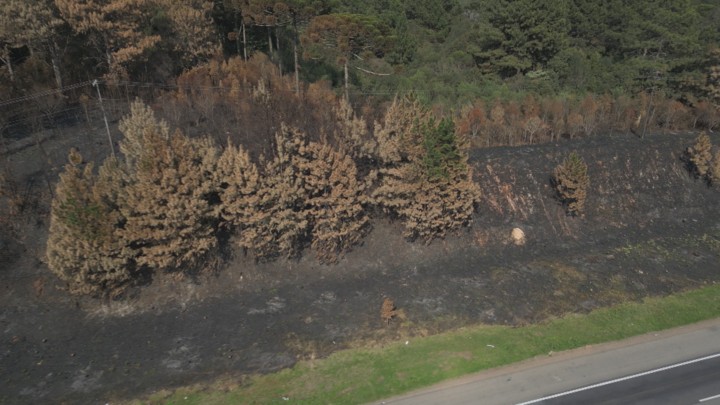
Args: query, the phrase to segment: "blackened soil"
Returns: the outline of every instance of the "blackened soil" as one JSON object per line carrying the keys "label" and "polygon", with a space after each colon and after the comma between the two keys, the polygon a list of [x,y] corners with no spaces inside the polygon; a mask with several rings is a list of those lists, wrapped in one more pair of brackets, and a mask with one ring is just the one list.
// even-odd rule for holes
{"label": "blackened soil", "polygon": [[[117,301],[70,298],[40,261],[46,223],[36,218],[26,219],[24,234],[5,244],[4,263],[0,263],[0,403],[103,403],[146,395],[158,389],[201,382],[227,373],[234,375],[269,372],[291,366],[299,359],[320,357],[339,349],[428,334],[477,323],[521,325],[572,312],[585,312],[619,302],[672,293],[720,281],[720,191],[690,177],[679,156],[695,135],[659,135],[642,139],[624,136],[521,148],[500,148],[477,152],[471,157],[484,198],[472,227],[429,245],[402,240],[400,225],[377,220],[365,243],[334,266],[321,266],[312,258],[256,265],[239,255],[216,273],[185,281],[162,275]],[[553,198],[549,177],[554,167],[573,149],[588,162],[591,185],[585,217],[569,218]],[[388,327],[379,318],[383,297],[391,297],[401,312]],[[520,247],[509,240],[512,228],[522,228],[528,240]]]}

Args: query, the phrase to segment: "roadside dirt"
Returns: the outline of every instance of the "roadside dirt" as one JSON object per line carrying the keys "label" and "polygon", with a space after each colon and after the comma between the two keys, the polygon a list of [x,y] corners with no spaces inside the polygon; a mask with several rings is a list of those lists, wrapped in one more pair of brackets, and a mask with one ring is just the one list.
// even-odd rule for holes
{"label": "roadside dirt", "polygon": [[[697,134],[636,137],[627,135],[517,148],[498,148],[474,152],[472,161],[484,198],[472,227],[429,245],[404,241],[398,224],[378,219],[363,245],[346,255],[338,265],[322,266],[308,255],[300,260],[255,264],[238,254],[216,273],[182,281],[163,274],[115,302],[68,296],[41,261],[48,224],[41,164],[30,147],[7,156],[40,197],[32,210],[14,219],[15,233],[4,232],[0,264],[0,382],[0,403],[103,403],[146,395],[158,389],[201,382],[226,373],[235,375],[270,372],[291,366],[299,359],[321,357],[343,348],[429,334],[476,323],[521,325],[572,312],[585,312],[619,302],[672,293],[720,281],[720,191],[689,177],[679,157]],[[570,151],[576,151],[588,162],[591,187],[585,218],[568,218],[554,200],[548,176]],[[390,297],[402,312],[388,327],[379,317],[383,297]],[[46,148],[51,156],[64,156],[70,144],[49,139]],[[509,235],[516,226],[528,236],[525,246],[514,246]]]}

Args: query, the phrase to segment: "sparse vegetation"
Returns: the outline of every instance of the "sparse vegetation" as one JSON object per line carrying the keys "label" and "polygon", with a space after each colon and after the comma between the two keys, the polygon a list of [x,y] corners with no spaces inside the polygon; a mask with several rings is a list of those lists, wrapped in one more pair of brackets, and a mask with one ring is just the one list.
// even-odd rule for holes
{"label": "sparse vegetation", "polygon": [[[412,338],[408,346],[398,341],[382,349],[354,349],[335,353],[326,359],[301,362],[291,369],[272,374],[253,377],[249,382],[228,390],[221,386],[206,385],[179,389],[172,393],[165,392],[163,396],[151,398],[152,403],[175,403],[202,404],[210,402],[228,404],[280,399],[284,396],[295,401],[318,403],[367,403],[407,392],[445,380],[541,355],[620,339],[709,319],[720,316],[720,306],[717,297],[720,287],[710,286],[697,290],[663,298],[646,299],[642,302],[633,302],[598,310],[586,315],[573,315],[525,327],[479,326],[424,338]],[[314,381],[312,388],[308,388],[307,381]],[[443,364],[442,370],[438,371],[438,364]]]}
{"label": "sparse vegetation", "polygon": [[380,315],[382,321],[388,326],[390,322],[397,314],[397,310],[393,300],[387,297],[383,301],[381,308]]}

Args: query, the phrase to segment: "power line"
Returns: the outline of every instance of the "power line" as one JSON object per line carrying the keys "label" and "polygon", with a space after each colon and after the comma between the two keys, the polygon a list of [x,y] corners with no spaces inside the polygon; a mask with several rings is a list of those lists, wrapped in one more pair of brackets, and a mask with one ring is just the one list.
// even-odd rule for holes
{"label": "power line", "polygon": [[60,89],[51,89],[28,95],[8,100],[0,101],[0,107],[18,103],[31,100],[38,98],[45,97],[57,94],[61,94],[66,91],[72,90],[78,88],[91,85],[92,83],[91,81],[87,81],[64,87]]}
{"label": "power line", "polygon": [[[153,82],[119,81],[112,83],[105,82],[96,79],[82,82],[67,86],[60,89],[50,89],[27,95],[14,98],[8,100],[0,101],[0,107],[3,107],[40,98],[61,94],[65,92],[79,88],[91,86],[96,82],[109,88],[127,86],[129,87],[168,90],[213,90],[230,91],[234,88],[231,86],[220,86],[166,84]],[[361,91],[355,90],[350,92],[355,96],[362,95],[368,96],[379,95],[388,96],[386,95],[420,94],[439,93],[438,89],[428,90],[410,89],[383,90],[370,91]],[[294,89],[275,89],[274,92],[291,93],[295,93]],[[255,86],[242,86],[240,90],[250,91],[254,90]],[[121,99],[103,98],[107,101],[126,101]],[[305,89],[304,93],[315,92],[311,89]],[[450,89],[444,89],[449,93]]]}

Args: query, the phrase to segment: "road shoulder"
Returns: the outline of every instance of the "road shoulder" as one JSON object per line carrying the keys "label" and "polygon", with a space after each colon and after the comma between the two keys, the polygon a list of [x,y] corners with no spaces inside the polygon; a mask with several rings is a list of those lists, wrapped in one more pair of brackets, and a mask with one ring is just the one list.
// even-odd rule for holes
{"label": "road shoulder", "polygon": [[644,334],[623,340],[588,346],[558,353],[551,353],[506,366],[488,370],[445,382],[400,396],[376,402],[383,404],[451,404],[474,403],[481,399],[484,404],[498,404],[517,403],[572,389],[579,386],[592,384],[643,371],[720,352],[720,318],[676,328]]}

